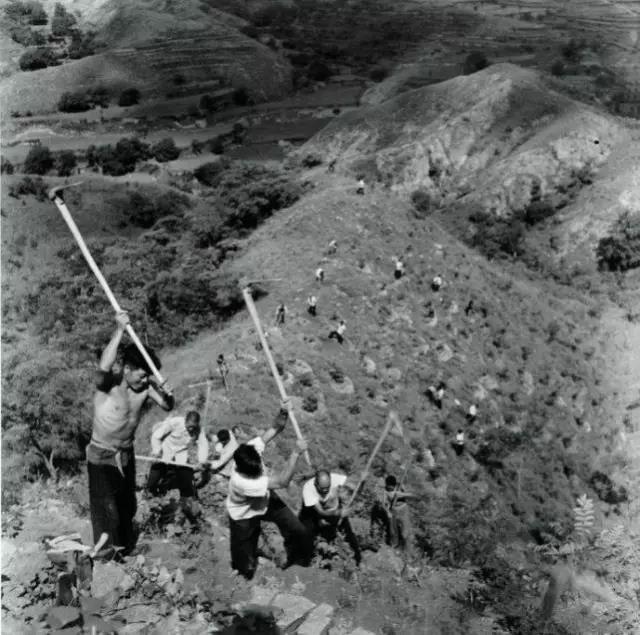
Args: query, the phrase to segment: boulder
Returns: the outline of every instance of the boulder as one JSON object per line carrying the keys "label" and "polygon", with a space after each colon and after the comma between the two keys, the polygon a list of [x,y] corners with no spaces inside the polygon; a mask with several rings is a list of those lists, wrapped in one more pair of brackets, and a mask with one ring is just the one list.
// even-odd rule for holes
{"label": "boulder", "polygon": [[355,390],[354,385],[352,381],[348,376],[344,376],[342,382],[340,383],[333,381],[330,382],[332,389],[336,392],[340,394],[353,394]]}
{"label": "boulder", "polygon": [[303,596],[283,593],[279,593],[270,604],[282,610],[282,614],[277,621],[278,626],[285,631],[296,622],[301,619],[317,605]]}
{"label": "boulder", "polygon": [[447,362],[451,360],[454,354],[450,346],[443,342],[439,342],[436,347],[436,352],[439,362]]}
{"label": "boulder", "polygon": [[362,362],[364,369],[366,375],[371,376],[375,376],[377,368],[376,364],[369,356],[364,356]]}
{"label": "boulder", "polygon": [[399,381],[402,376],[402,371],[398,368],[392,367],[384,370],[384,375],[387,380],[394,381]]}
{"label": "boulder", "polygon": [[535,390],[534,379],[532,375],[529,371],[524,371],[522,376],[523,388],[526,396],[531,396]]}
{"label": "boulder", "polygon": [[297,629],[297,635],[324,635],[331,623],[334,611],[334,609],[331,605],[323,603],[315,607],[307,617],[302,625]]}

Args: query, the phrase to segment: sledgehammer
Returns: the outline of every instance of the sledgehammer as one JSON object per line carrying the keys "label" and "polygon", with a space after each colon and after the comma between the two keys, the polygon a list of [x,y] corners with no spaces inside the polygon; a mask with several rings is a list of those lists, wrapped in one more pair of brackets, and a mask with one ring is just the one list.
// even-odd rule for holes
{"label": "sledgehammer", "polygon": [[[67,188],[78,186],[82,182],[77,182],[71,184],[53,187],[49,190],[48,195],[50,199],[55,204],[69,228],[89,266],[103,289],[114,310],[119,314],[122,310],[111,290],[109,286],[88,249],[86,244],[75,223],[62,197],[62,191]],[[138,349],[161,386],[166,382],[153,362],[147,351],[130,324],[126,326],[127,333]]]}

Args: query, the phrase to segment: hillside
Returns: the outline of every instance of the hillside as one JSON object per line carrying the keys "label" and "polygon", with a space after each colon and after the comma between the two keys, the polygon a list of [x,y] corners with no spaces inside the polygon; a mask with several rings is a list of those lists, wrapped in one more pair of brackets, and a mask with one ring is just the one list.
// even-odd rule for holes
{"label": "hillside", "polygon": [[[638,128],[551,90],[536,71],[498,63],[474,74],[384,97],[378,102],[337,118],[306,145],[303,149],[337,161],[337,169],[350,174],[364,173],[367,179],[379,182],[406,199],[418,189],[430,199],[431,210],[441,209],[441,217],[464,237],[469,215],[506,219],[522,213],[542,199],[555,216],[560,246],[556,258],[572,256],[572,252],[593,251],[596,243],[623,209],[634,205],[623,201],[634,194],[619,190],[623,183],[634,183],[634,158],[637,154]],[[590,198],[589,214],[581,213]]]}
{"label": "hillside", "polygon": [[176,89],[176,77],[180,75],[180,84],[197,84],[216,80],[237,87],[245,87],[256,101],[281,97],[290,90],[291,77],[289,64],[279,53],[237,31],[244,22],[220,12],[203,12],[195,1],[167,7],[153,0],[143,3],[118,2],[112,0],[100,8],[96,38],[97,54],[77,60],[69,60],[61,65],[30,72],[17,72],[0,82],[1,105],[6,114],[12,111],[38,113],[55,112],[61,95],[72,90],[84,90],[101,84],[113,95],[118,95],[123,89],[135,86],[146,97],[162,96]]}

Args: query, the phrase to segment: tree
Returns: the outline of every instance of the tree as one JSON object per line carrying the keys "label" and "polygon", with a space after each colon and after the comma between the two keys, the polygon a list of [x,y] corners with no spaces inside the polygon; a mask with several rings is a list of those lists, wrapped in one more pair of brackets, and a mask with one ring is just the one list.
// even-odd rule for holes
{"label": "tree", "polygon": [[626,211],[618,219],[610,235],[600,239],[596,251],[596,255],[599,267],[606,270],[615,271],[625,271],[633,268],[640,267],[640,214],[632,214]]}
{"label": "tree", "polygon": [[57,64],[57,59],[52,49],[48,47],[38,47],[38,48],[26,51],[19,59],[19,65],[22,71],[31,71],[40,69]]}
{"label": "tree", "polygon": [[234,90],[233,95],[233,103],[239,106],[243,106],[247,105],[249,101],[249,97],[247,89],[244,87],[239,87]]}
{"label": "tree", "polygon": [[72,29],[77,22],[76,18],[72,14],[68,13],[62,4],[56,2],[54,9],[54,14],[51,21],[51,31],[54,36],[59,37],[70,35]]}
{"label": "tree", "polygon": [[463,65],[463,73],[466,75],[472,74],[487,67],[489,64],[487,57],[482,51],[473,51],[465,59]]}
{"label": "tree", "polygon": [[77,164],[76,156],[73,151],[66,150],[60,152],[56,158],[55,166],[59,176],[70,176]]}
{"label": "tree", "polygon": [[309,65],[307,69],[307,75],[311,80],[316,81],[325,81],[332,75],[330,68],[323,61],[319,59],[314,59]]}
{"label": "tree", "polygon": [[31,174],[35,174],[42,175],[47,173],[54,165],[54,159],[48,147],[46,146],[38,145],[31,148],[25,160],[24,167],[24,172]]}
{"label": "tree", "polygon": [[160,162],[167,162],[178,158],[180,154],[180,150],[176,146],[174,140],[171,138],[166,138],[159,141],[151,148],[151,152],[155,159]]}
{"label": "tree", "polygon": [[71,32],[72,41],[68,48],[68,54],[71,59],[78,59],[95,54],[94,33],[90,32],[83,35],[78,29],[72,29]]}
{"label": "tree", "polygon": [[140,91],[136,88],[129,88],[122,91],[118,101],[118,105],[122,107],[126,107],[134,105],[138,103],[140,98]]}
{"label": "tree", "polygon": [[144,143],[135,136],[130,138],[123,138],[118,141],[115,147],[115,158],[125,167],[127,172],[134,170],[137,162],[141,160],[145,160],[150,157],[149,144]]}
{"label": "tree", "polygon": [[92,105],[86,94],[82,91],[77,91],[75,92],[69,92],[63,93],[58,102],[58,109],[63,112],[83,112],[91,109]]}
{"label": "tree", "polygon": [[0,173],[10,174],[9,175],[14,173],[14,168],[13,164],[9,160],[2,156],[0,156]]}

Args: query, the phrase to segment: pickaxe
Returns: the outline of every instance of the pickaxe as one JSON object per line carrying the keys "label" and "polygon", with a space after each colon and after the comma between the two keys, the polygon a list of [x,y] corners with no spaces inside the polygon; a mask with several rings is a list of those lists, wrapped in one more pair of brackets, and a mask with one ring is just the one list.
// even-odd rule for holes
{"label": "pickaxe", "polygon": [[[66,185],[51,188],[48,193],[49,198],[54,202],[68,226],[89,266],[101,285],[107,297],[116,313],[123,312],[109,286],[88,249],[86,244],[62,197],[62,191],[70,187],[78,186],[82,182],[77,182]],[[126,330],[132,340],[161,386],[167,382],[162,376],[140,340],[130,324],[127,324]]]}

